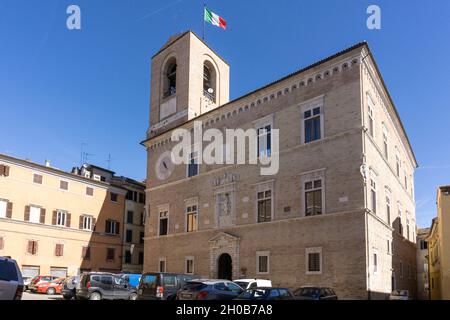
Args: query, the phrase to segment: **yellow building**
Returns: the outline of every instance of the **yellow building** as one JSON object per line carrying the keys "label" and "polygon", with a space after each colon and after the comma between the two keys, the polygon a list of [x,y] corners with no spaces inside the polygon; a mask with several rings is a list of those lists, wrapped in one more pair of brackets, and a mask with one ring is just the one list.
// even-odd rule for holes
{"label": "yellow building", "polygon": [[122,267],[122,228],[126,190],[107,182],[67,172],[51,167],[49,163],[42,165],[0,154],[0,256],[9,256],[16,259],[22,270],[24,278],[36,275],[52,275],[59,276],[74,275],[84,271],[105,271],[120,272]]}
{"label": "yellow building", "polygon": [[438,216],[433,220],[430,233],[426,240],[428,243],[429,255],[429,278],[430,298],[433,300],[437,300],[441,299],[446,300],[450,300],[450,186],[442,186],[438,188],[437,201]]}

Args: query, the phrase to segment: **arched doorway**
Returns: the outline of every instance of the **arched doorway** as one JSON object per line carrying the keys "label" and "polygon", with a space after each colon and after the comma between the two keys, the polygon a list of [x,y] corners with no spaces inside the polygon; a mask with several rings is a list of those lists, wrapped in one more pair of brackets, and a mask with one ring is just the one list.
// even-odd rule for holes
{"label": "arched doorway", "polygon": [[219,279],[223,279],[232,280],[232,259],[230,255],[226,253],[222,254],[221,254],[218,260],[218,277]]}

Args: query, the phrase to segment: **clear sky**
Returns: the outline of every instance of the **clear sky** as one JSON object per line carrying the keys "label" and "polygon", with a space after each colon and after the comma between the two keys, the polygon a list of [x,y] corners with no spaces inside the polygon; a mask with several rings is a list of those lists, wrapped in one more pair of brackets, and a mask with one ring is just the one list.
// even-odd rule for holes
{"label": "clear sky", "polygon": [[[49,158],[53,166],[66,170],[79,164],[81,143],[86,143],[85,150],[90,153],[88,161],[106,167],[108,155],[112,157],[111,168],[119,174],[139,179],[145,178],[146,150],[138,143],[144,138],[148,124],[149,104],[150,58],[164,43],[171,34],[191,29],[201,35],[203,22],[203,1],[193,0],[42,0],[38,1],[0,0],[0,152],[42,163]],[[450,0],[421,1],[405,0],[368,1],[362,0],[293,0],[259,1],[207,0],[208,7],[228,21],[228,31],[208,25],[206,29],[206,41],[231,64],[231,98],[235,98],[298,69],[363,40],[368,40],[407,131],[420,166],[415,174],[418,226],[429,226],[436,213],[436,190],[438,185],[450,184],[450,148],[449,137],[450,115]],[[66,27],[66,9],[72,3],[81,7],[82,30],[69,31]],[[382,30],[370,30],[366,27],[367,7],[371,4],[380,5],[382,15]]]}

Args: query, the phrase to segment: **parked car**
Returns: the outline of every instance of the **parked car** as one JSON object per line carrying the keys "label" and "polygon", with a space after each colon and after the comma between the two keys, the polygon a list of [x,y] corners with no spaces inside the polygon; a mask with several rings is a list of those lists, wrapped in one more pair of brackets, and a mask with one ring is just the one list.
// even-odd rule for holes
{"label": "parked car", "polygon": [[142,276],[142,274],[124,274],[120,276],[128,283],[132,286],[136,288],[138,287],[140,280]]}
{"label": "parked car", "polygon": [[232,281],[237,284],[242,288],[245,290],[254,288],[259,287],[264,287],[268,288],[272,287],[272,283],[271,280],[257,279],[241,279],[237,280]]}
{"label": "parked car", "polygon": [[36,290],[36,285],[38,285],[44,282],[50,282],[58,278],[59,277],[53,276],[37,276],[33,278],[28,286],[28,290],[32,291],[30,292],[35,292]]}
{"label": "parked car", "polygon": [[409,300],[409,291],[407,290],[393,290],[390,295],[389,298],[389,300]]}
{"label": "parked car", "polygon": [[80,277],[81,276],[73,276],[65,279],[62,284],[62,288],[61,292],[63,296],[63,298],[69,300],[75,297],[76,295],[76,287],[79,281]]}
{"label": "parked car", "polygon": [[240,294],[235,300],[294,300],[294,295],[289,289],[285,288],[260,287],[259,287],[255,288],[248,289]]}
{"label": "parked car", "polygon": [[35,286],[35,291],[38,293],[44,293],[50,295],[61,294],[63,281],[66,279],[64,278],[58,278],[50,282],[43,282]]}
{"label": "parked car", "polygon": [[195,278],[196,276],[184,274],[169,273],[153,272],[142,274],[142,276],[138,288],[138,300],[175,300],[177,295],[178,290],[184,286],[186,282]]}
{"label": "parked car", "polygon": [[23,277],[24,287],[24,291],[27,291],[28,289],[29,284],[30,284],[33,279],[33,277]]}
{"label": "parked car", "polygon": [[123,279],[119,276],[111,273],[91,272],[89,273],[85,273],[81,275],[79,283],[76,290],[76,298],[80,299],[99,300],[103,299],[110,300],[135,300],[137,296],[136,288],[131,286]]}
{"label": "parked car", "polygon": [[325,287],[320,287],[306,286],[298,289],[294,291],[294,296],[296,300],[336,300],[338,299],[333,289]]}
{"label": "parked car", "polygon": [[194,280],[187,282],[185,286],[181,289],[179,291],[177,295],[178,300],[230,300],[234,299],[241,294],[244,290],[239,286],[232,281],[224,280]]}
{"label": "parked car", "polygon": [[24,286],[21,272],[15,260],[8,257],[0,257],[0,300],[21,300],[24,288]]}

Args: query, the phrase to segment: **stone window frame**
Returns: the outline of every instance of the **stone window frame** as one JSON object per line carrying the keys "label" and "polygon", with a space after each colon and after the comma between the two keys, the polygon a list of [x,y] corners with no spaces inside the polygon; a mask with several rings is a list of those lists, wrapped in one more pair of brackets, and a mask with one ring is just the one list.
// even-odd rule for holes
{"label": "stone window frame", "polygon": [[389,131],[385,123],[383,122],[382,121],[382,126],[383,144],[383,155],[388,162],[389,160]]}
{"label": "stone window frame", "polygon": [[[323,272],[323,251],[322,247],[310,247],[305,249],[305,271],[306,275],[321,275]],[[309,254],[313,254],[311,253],[318,253],[320,258],[320,271],[309,271]]]}
{"label": "stone window frame", "polygon": [[[274,113],[272,113],[268,115],[260,118],[256,120],[252,121],[253,127],[255,129],[256,133],[256,137],[257,141],[256,146],[256,155],[258,159],[260,157],[259,146],[259,137],[258,130],[270,126],[271,130],[271,136],[270,134],[271,143],[271,147],[272,149],[273,143],[273,137],[272,132],[274,129]],[[271,149],[271,154],[272,154],[272,150]]]}
{"label": "stone window frame", "polygon": [[[69,191],[70,183],[69,181],[64,179],[60,179],[59,184],[59,190],[65,191]],[[66,189],[62,188],[62,183],[67,183],[67,187]]]}
{"label": "stone window frame", "polygon": [[313,182],[316,180],[321,180],[322,214],[320,215],[326,214],[326,201],[325,197],[326,183],[326,168],[323,168],[300,174],[301,194],[301,204],[300,206],[301,210],[300,217],[306,217],[306,210],[305,206],[306,200],[306,195],[305,184],[308,182]]}
{"label": "stone window frame", "polygon": [[[369,188],[368,192],[369,196],[369,204],[370,204],[369,208],[374,215],[378,216],[379,212],[378,207],[379,200],[378,179],[378,174],[373,167],[370,167],[369,174]],[[375,205],[373,202],[373,198],[372,194],[373,190],[375,194]]]}
{"label": "stone window frame", "polygon": [[366,92],[367,109],[368,121],[367,126],[367,130],[370,136],[373,138],[375,137],[375,109],[376,105],[370,93],[371,92]]}
{"label": "stone window frame", "polygon": [[[195,271],[195,257],[193,256],[186,256],[185,259],[185,274],[194,275]],[[192,261],[192,272],[188,272],[188,261]]]}
{"label": "stone window frame", "polygon": [[[257,251],[256,254],[256,274],[261,275],[265,275],[270,274],[270,251]],[[260,267],[259,262],[260,264],[259,258],[262,257],[267,257],[267,270],[266,272],[260,271]]]}
{"label": "stone window frame", "polygon": [[[323,140],[325,137],[325,131],[324,120],[325,116],[324,107],[324,99],[325,95],[323,94],[303,102],[298,105],[300,109],[300,144],[308,144],[317,141]],[[305,140],[305,124],[304,113],[311,110],[320,107],[320,139],[316,140],[306,143]]]}
{"label": "stone window frame", "polygon": [[[157,227],[158,229],[157,236],[160,237],[169,235],[170,217],[169,203],[165,205],[162,205],[157,207],[158,217],[158,222]],[[161,213],[163,213],[166,212],[167,214],[167,231],[166,235],[160,235],[160,227]]]}
{"label": "stone window frame", "polygon": [[[392,215],[393,211],[392,204],[392,196],[390,188],[387,186],[385,186],[385,207],[386,223],[390,226],[392,226]],[[389,214],[388,216],[387,208],[389,205]]]}
{"label": "stone window frame", "polygon": [[256,224],[263,223],[265,222],[258,222],[258,193],[260,192],[271,191],[271,221],[269,222],[273,222],[275,218],[275,192],[274,188],[275,180],[273,179],[271,180],[262,182],[254,185],[255,189],[255,211],[254,209],[255,214],[255,218],[254,220]]}
{"label": "stone window frame", "polygon": [[380,273],[379,254],[378,250],[374,248],[373,248],[372,252],[372,256],[371,263],[372,271],[373,275],[377,275]]}

